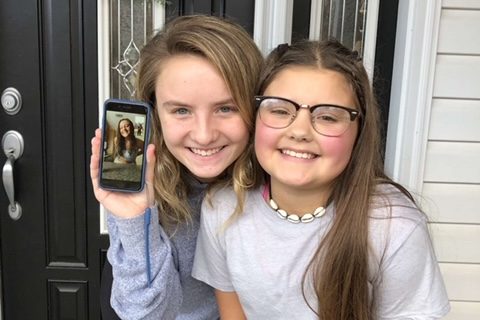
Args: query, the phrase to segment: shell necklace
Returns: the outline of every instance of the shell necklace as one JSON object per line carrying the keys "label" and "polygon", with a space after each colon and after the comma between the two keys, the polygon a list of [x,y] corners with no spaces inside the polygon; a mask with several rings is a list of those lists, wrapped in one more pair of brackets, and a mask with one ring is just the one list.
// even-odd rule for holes
{"label": "shell necklace", "polygon": [[322,206],[318,207],[311,213],[306,213],[301,217],[296,214],[290,214],[286,211],[280,208],[276,202],[272,199],[271,194],[272,194],[270,184],[265,185],[264,192],[264,198],[269,200],[268,202],[270,206],[276,213],[279,218],[283,219],[295,224],[302,223],[307,223],[312,222],[315,218],[319,218],[323,216],[327,210]]}

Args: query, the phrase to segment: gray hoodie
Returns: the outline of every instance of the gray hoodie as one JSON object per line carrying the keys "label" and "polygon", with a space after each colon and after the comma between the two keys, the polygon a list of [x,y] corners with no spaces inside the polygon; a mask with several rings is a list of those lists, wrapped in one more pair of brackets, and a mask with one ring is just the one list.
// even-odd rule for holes
{"label": "gray hoodie", "polygon": [[113,278],[111,297],[111,305],[121,319],[136,320],[171,320],[218,319],[219,315],[214,295],[213,288],[191,277],[192,268],[199,226],[201,203],[205,193],[206,185],[196,182],[192,182],[189,202],[192,209],[192,222],[182,224],[170,239],[158,221],[158,210],[157,206],[147,209],[143,215],[130,219],[121,219],[107,212],[107,219],[110,241],[110,247],[107,254],[108,259],[112,266]]}

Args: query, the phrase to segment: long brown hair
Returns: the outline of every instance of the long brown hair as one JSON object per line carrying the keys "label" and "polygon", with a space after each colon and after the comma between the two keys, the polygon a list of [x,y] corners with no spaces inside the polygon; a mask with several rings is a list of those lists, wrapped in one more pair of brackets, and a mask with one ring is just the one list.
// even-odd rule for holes
{"label": "long brown hair", "polygon": [[351,87],[360,112],[358,133],[349,163],[345,169],[336,179],[328,202],[335,204],[335,213],[331,227],[312,258],[303,277],[304,293],[306,281],[313,281],[313,286],[318,302],[318,308],[310,306],[322,320],[366,320],[375,318],[374,302],[369,299],[369,269],[368,264],[369,242],[368,226],[370,205],[378,184],[385,183],[392,184],[413,201],[411,195],[401,186],[395,183],[384,174],[380,148],[380,124],[378,107],[367,74],[357,53],[353,52],[335,40],[321,42],[315,41],[302,41],[291,46],[281,45],[271,52],[267,60],[266,65],[261,75],[257,93],[262,94],[280,71],[291,66],[306,66],[335,71],[342,74]]}
{"label": "long brown hair", "polygon": [[[123,156],[122,153],[126,148],[126,143],[127,139],[131,144],[130,150],[135,150],[137,147],[137,140],[134,133],[134,127],[133,123],[130,119],[126,118],[122,118],[124,119],[119,120],[117,126],[116,134],[115,139],[114,154],[117,156]],[[122,121],[126,121],[128,122],[131,129],[128,136],[125,139],[121,134],[120,125]]]}
{"label": "long brown hair", "polygon": [[[194,15],[178,17],[170,22],[146,44],[141,51],[139,70],[137,81],[137,97],[141,100],[146,101],[154,106],[154,114],[152,118],[152,142],[156,145],[155,192],[155,197],[161,213],[160,220],[164,226],[174,226],[181,222],[187,221],[191,218],[188,202],[188,185],[184,182],[188,171],[168,150],[164,141],[155,100],[155,84],[164,63],[173,56],[180,54],[194,54],[205,58],[214,65],[222,76],[239,110],[240,115],[248,127],[251,140],[253,133],[255,111],[253,103],[255,88],[263,62],[263,57],[250,36],[241,26],[228,20],[211,16]],[[233,185],[238,197],[238,211],[243,210],[243,200],[245,196],[245,189],[255,184],[257,171],[250,160],[253,150],[250,142],[247,149],[227,170],[226,174],[218,178],[217,184]]]}

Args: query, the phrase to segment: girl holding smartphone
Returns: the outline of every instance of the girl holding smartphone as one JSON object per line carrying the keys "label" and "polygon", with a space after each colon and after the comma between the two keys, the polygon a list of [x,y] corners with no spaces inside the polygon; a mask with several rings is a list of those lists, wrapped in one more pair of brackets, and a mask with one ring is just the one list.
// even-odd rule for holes
{"label": "girl holding smartphone", "polygon": [[[191,277],[191,273],[200,218],[200,205],[209,188],[214,185],[229,185],[239,191],[237,199],[242,200],[244,196],[243,187],[253,185],[258,181],[258,171],[250,159],[253,147],[250,143],[254,125],[254,113],[253,98],[258,75],[263,60],[260,52],[247,32],[238,25],[219,18],[204,16],[183,16],[172,21],[145,45],[141,52],[137,91],[138,99],[153,105],[152,128],[152,142],[145,151],[147,162],[145,187],[141,193],[112,192],[99,188],[98,177],[101,133],[98,128],[92,141],[91,176],[96,198],[107,209],[110,246],[107,256],[113,272],[112,289],[108,291],[108,264],[103,288],[107,288],[105,293],[117,315],[123,319],[219,319],[213,288]],[[109,306],[103,301],[104,318]]]}

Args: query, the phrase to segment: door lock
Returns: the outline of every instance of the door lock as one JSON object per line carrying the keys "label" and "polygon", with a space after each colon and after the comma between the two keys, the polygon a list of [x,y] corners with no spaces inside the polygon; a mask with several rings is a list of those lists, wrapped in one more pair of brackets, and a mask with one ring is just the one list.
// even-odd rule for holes
{"label": "door lock", "polygon": [[2,139],[2,147],[7,158],[5,165],[3,166],[2,177],[3,183],[7,196],[9,200],[8,212],[10,216],[13,220],[17,220],[21,217],[22,213],[22,208],[18,202],[15,199],[14,178],[13,173],[13,165],[15,161],[22,156],[24,147],[24,143],[22,135],[16,131],[11,130],[5,133]]}
{"label": "door lock", "polygon": [[18,113],[20,110],[22,106],[22,100],[20,92],[16,89],[12,87],[11,87],[4,90],[1,96],[1,104],[4,109],[5,112],[10,115],[14,115]]}

